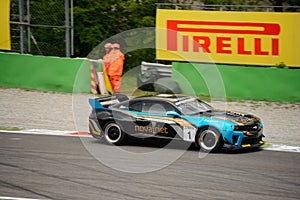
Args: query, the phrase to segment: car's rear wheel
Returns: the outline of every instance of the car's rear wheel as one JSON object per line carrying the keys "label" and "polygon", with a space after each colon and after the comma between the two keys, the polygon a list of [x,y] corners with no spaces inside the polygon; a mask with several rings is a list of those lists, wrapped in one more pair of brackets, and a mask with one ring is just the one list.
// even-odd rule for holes
{"label": "car's rear wheel", "polygon": [[121,128],[117,123],[113,122],[110,122],[105,125],[104,133],[106,141],[111,144],[117,145],[121,145],[125,142],[125,138],[126,136],[124,132],[123,132]]}
{"label": "car's rear wheel", "polygon": [[206,127],[208,128],[201,129],[197,135],[196,139],[196,143],[199,148],[200,146],[200,150],[204,152],[214,152],[219,151],[223,144],[221,136],[218,130],[214,128],[210,127]]}

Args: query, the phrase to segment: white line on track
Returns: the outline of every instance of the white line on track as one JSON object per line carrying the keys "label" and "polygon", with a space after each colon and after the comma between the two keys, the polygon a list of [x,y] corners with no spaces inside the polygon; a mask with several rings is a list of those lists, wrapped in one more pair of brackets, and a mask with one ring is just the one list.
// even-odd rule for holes
{"label": "white line on track", "polygon": [[[57,136],[64,136],[83,137],[92,137],[92,136],[85,132],[71,131],[62,131],[56,130],[38,129],[29,129],[25,130],[10,131],[6,130],[0,130],[0,133],[8,133],[27,134],[44,135]],[[264,150],[277,151],[285,152],[289,152],[300,153],[300,146],[292,146],[277,144],[271,144],[271,146],[265,147],[263,147]]]}
{"label": "white line on track", "polygon": [[283,145],[277,144],[273,144],[269,147],[262,148],[265,150],[277,151],[292,152],[300,153],[300,147],[294,146]]}
{"label": "white line on track", "polygon": [[56,130],[38,129],[28,129],[24,130],[0,130],[0,133],[9,133],[26,134],[44,135],[57,136],[65,136],[82,137],[91,137],[93,136],[86,134],[88,133],[83,132],[73,131],[62,131]]}
{"label": "white line on track", "polygon": [[0,196],[0,200],[40,200],[42,199],[37,199],[25,198],[11,197],[4,197]]}

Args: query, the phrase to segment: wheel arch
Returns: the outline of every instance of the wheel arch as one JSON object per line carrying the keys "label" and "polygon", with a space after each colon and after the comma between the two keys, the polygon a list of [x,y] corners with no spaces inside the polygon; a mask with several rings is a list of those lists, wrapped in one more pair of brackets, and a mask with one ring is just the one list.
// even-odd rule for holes
{"label": "wheel arch", "polygon": [[205,126],[198,127],[197,133],[196,136],[197,138],[197,134],[198,134],[203,130],[207,128],[212,128],[218,131],[219,133],[222,137],[223,140],[223,137],[219,128],[213,125],[203,125]]}
{"label": "wheel arch", "polygon": [[[126,142],[127,134],[123,131],[123,128],[122,125],[115,120],[106,120],[106,123],[104,123],[103,131],[104,130],[104,136],[107,142],[108,141],[110,143],[115,145],[121,145],[124,144]],[[111,141],[111,138],[108,139],[108,137],[110,137],[110,136],[108,136],[108,132],[107,132],[109,128],[113,127],[114,126],[118,128],[120,132],[120,137],[114,142]],[[109,127],[108,129],[106,128]],[[111,127],[108,126],[111,126]]]}
{"label": "wheel arch", "polygon": [[219,128],[213,125],[207,125],[209,124],[205,125],[204,125],[200,127],[199,126],[196,134],[194,140],[195,145],[197,148],[200,147],[198,142],[197,139],[199,138],[199,134],[204,130],[210,128],[215,130],[220,134],[220,138],[223,142],[224,140],[223,136]]}

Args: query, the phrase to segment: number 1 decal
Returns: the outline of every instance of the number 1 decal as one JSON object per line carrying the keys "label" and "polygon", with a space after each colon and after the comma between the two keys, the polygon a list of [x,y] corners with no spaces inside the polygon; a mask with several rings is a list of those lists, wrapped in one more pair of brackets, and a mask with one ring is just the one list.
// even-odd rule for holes
{"label": "number 1 decal", "polygon": [[190,141],[191,137],[191,132],[186,133],[188,134],[188,138]]}
{"label": "number 1 decal", "polygon": [[195,138],[196,133],[196,129],[193,127],[184,127],[183,130],[183,134],[184,138],[182,138],[186,141],[190,141],[193,142]]}

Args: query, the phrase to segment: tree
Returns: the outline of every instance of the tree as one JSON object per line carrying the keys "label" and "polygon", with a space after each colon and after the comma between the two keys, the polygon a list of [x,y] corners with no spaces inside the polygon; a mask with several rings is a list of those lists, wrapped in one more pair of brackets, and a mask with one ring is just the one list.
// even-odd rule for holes
{"label": "tree", "polygon": [[[109,38],[115,35],[132,29],[144,27],[155,27],[156,7],[156,0],[124,0],[126,1],[106,0],[97,1],[91,0],[84,0],[82,1],[75,2],[74,12],[75,42],[75,50],[76,56],[87,56],[90,51],[99,44]],[[143,60],[151,62],[154,62],[155,58],[155,49],[143,49],[132,52],[130,52],[126,55],[125,65],[127,70],[139,64]],[[122,41],[115,39],[118,41],[111,41],[121,43],[121,46],[126,45],[126,41]],[[154,38],[152,38],[152,42],[154,42]],[[169,2],[167,1],[159,1],[162,2]]]}
{"label": "tree", "polygon": [[[300,6],[300,1],[298,0],[270,0],[270,2],[273,6]],[[275,7],[274,10],[274,11],[279,12],[287,11],[292,12],[299,12],[300,10],[299,8],[288,8],[285,10],[281,7]]]}
{"label": "tree", "polygon": [[[286,5],[299,6],[299,0],[267,0],[263,1],[253,0],[199,0],[197,1],[189,0],[125,0],[121,1],[115,0],[82,0],[78,1],[74,1],[74,33],[75,57],[87,57],[91,51],[100,44],[110,38],[112,42],[117,42],[121,44],[121,49],[130,45],[140,45],[135,43],[134,37],[122,37],[122,33],[136,28],[151,27],[155,27],[156,13],[156,7],[155,3],[168,3],[187,4],[191,3],[196,4],[233,5]],[[31,6],[31,23],[44,24],[62,26],[64,25],[64,1],[60,0],[30,0]],[[44,54],[47,51],[46,55],[53,55],[64,56],[64,42],[55,43],[54,39],[60,38],[56,41],[63,41],[65,33],[63,28],[40,28],[32,27],[31,30],[34,36],[37,40]],[[155,62],[155,49],[142,49],[126,52],[125,69],[126,71],[140,64],[142,61]],[[143,42],[153,46],[155,45],[154,33],[150,31],[144,35]],[[100,58],[105,50],[101,48],[99,51],[94,53],[93,58]],[[242,10],[245,8],[234,8],[228,7],[228,9]],[[174,9],[174,6],[162,6],[166,8]],[[296,11],[294,10],[283,10],[286,11]],[[46,49],[43,45],[47,45]]]}

